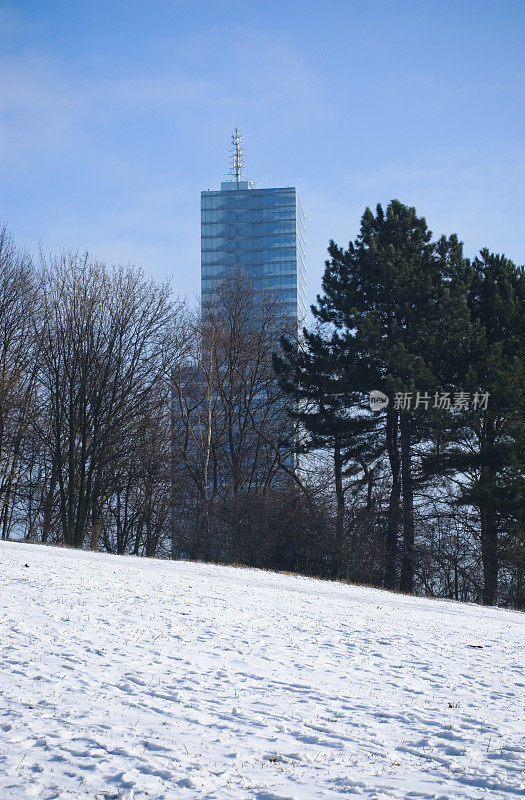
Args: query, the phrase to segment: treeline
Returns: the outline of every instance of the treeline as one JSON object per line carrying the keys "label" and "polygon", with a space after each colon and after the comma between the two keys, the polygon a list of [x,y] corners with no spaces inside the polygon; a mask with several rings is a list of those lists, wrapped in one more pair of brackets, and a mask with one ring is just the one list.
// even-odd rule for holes
{"label": "treeline", "polygon": [[[204,315],[173,296],[168,285],[148,281],[136,268],[110,268],[85,254],[41,255],[38,265],[18,249],[4,229],[0,237],[0,535],[138,555],[200,559],[291,571],[464,600],[524,607],[523,474],[523,271],[507,259],[484,251],[473,261],[466,260],[456,237],[433,240],[424,220],[395,200],[386,210],[365,211],[359,236],[346,250],[331,242],[321,293],[314,308],[315,327],[297,338],[273,293],[258,294],[241,274],[226,279]],[[388,405],[372,412],[368,401],[372,389],[389,397]]]}
{"label": "treeline", "polygon": [[169,286],[149,281],[136,268],[110,268],[85,254],[41,255],[38,265],[19,251],[5,229],[0,236],[0,524],[2,539],[17,538],[138,555],[206,559],[316,572],[313,537],[309,556],[300,555],[307,513],[294,469],[295,426],[286,412],[288,402],[276,381],[270,358],[287,324],[275,295],[269,292],[261,299],[241,274],[224,282],[214,304],[204,315],[173,298]]}
{"label": "treeline", "polygon": [[[386,209],[365,210],[358,237],[346,250],[331,242],[320,296],[312,310],[318,325],[298,347],[283,339],[284,354],[273,358],[283,387],[296,403],[296,417],[309,433],[306,448],[332,452],[337,538],[342,550],[354,547],[348,533],[356,523],[356,510],[366,515],[365,537],[381,556],[370,564],[369,579],[387,588],[430,593],[459,599],[524,606],[524,545],[524,272],[508,259],[484,249],[473,261],[466,259],[456,235],[434,239],[424,220],[414,210],[394,200]],[[351,561],[350,576],[366,581],[366,558]],[[389,403],[380,411],[370,411],[370,390],[380,392]],[[359,532],[359,548],[363,548],[363,534]]]}

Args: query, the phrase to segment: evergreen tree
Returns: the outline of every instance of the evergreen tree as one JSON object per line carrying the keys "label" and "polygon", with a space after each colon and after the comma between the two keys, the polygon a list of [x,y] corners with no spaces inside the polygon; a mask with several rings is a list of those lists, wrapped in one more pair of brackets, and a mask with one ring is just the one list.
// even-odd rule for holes
{"label": "evergreen tree", "polygon": [[367,385],[367,373],[362,369],[357,357],[350,365],[348,353],[353,341],[344,341],[336,334],[328,337],[319,329],[313,332],[304,331],[300,343],[285,337],[281,338],[282,355],[274,354],[273,363],[282,388],[293,398],[294,415],[309,435],[302,443],[303,452],[327,449],[331,451],[333,460],[334,484],[337,509],[335,527],[336,543],[340,546],[344,539],[345,497],[344,478],[345,472],[362,470],[367,484],[367,510],[371,509],[373,498],[373,471],[370,467],[381,453],[383,446],[378,429],[378,420],[363,411]]}
{"label": "evergreen tree", "polygon": [[425,461],[425,469],[443,474],[462,473],[460,502],[474,505],[479,512],[483,581],[482,602],[492,605],[496,602],[500,556],[499,532],[506,533],[514,567],[518,573],[516,584],[520,585],[524,569],[523,559],[524,487],[523,471],[524,433],[523,417],[524,383],[524,311],[525,277],[523,271],[506,258],[483,249],[472,265],[473,276],[468,295],[468,301],[473,324],[464,381],[465,387],[472,397],[480,398],[488,392],[486,403],[476,400],[474,408],[464,409],[451,417],[445,448],[435,448]]}
{"label": "evergreen tree", "polygon": [[[407,402],[388,405],[388,409],[362,429],[369,446],[381,418],[392,476],[388,519],[385,585],[394,589],[399,516],[402,518],[403,540],[400,587],[404,591],[412,591],[414,583],[414,541],[413,448],[419,434],[413,411],[413,400],[417,391],[442,385],[446,377],[457,374],[464,357],[469,327],[466,295],[470,274],[456,235],[434,242],[424,218],[417,216],[415,209],[393,200],[385,211],[378,204],[375,215],[367,208],[362,218],[359,236],[344,250],[331,241],[322,284],[323,292],[312,310],[319,323],[331,326],[334,332],[328,342],[306,337],[306,356],[298,355],[300,365],[285,351],[290,367],[289,381],[295,388],[306,385],[322,388],[324,405],[330,408],[329,414],[318,404],[318,413],[326,430],[334,441],[346,430],[341,420],[348,420],[348,438],[353,436],[352,426],[359,417],[364,396],[372,389],[379,389],[392,398],[402,392]],[[330,381],[324,381],[318,354],[330,352],[338,365],[330,367]],[[347,441],[348,453],[352,448],[351,441]],[[400,494],[402,498],[401,516],[399,506]]]}

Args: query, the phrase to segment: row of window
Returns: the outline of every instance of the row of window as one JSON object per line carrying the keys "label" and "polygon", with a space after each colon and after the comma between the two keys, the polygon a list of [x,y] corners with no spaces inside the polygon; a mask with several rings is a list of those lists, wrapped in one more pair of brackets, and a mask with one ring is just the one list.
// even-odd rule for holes
{"label": "row of window", "polygon": [[266,285],[273,287],[277,287],[282,288],[288,286],[297,286],[297,279],[295,275],[281,275],[277,276],[264,276],[261,281]]}
{"label": "row of window", "polygon": [[239,191],[216,193],[201,193],[201,210],[228,209],[241,209],[245,208],[260,209],[267,207],[271,207],[287,205],[292,205],[295,210],[296,205],[295,190],[290,190],[282,193],[256,192],[249,190],[245,192]]}
{"label": "row of window", "polygon": [[[297,280],[296,275],[291,274],[289,275],[277,275],[279,276],[264,275],[254,276],[258,279],[254,283],[255,286],[260,284],[271,287],[285,288],[288,287],[297,287]],[[214,283],[216,280],[222,278],[225,273],[209,273],[202,276],[201,284],[203,288],[205,284],[207,285],[210,281]]]}
{"label": "row of window", "polygon": [[264,250],[256,251],[252,250],[233,252],[221,251],[217,252],[213,251],[202,251],[202,265],[217,264],[221,264],[227,266],[238,266],[253,263],[260,263],[278,261],[288,261],[295,262],[295,248],[287,249]]}
{"label": "row of window", "polygon": [[203,235],[201,238],[201,250],[221,250],[225,251],[240,250],[260,250],[265,248],[284,247],[291,247],[295,248],[296,244],[295,235],[290,234],[286,235],[249,237],[231,237],[209,236]]}
{"label": "row of window", "polygon": [[295,206],[285,206],[281,207],[277,207],[258,209],[250,209],[248,208],[236,210],[225,209],[213,210],[203,210],[201,213],[201,219],[202,223],[256,222],[263,220],[276,220],[287,219],[295,221]]}
{"label": "row of window", "polygon": [[[284,284],[273,284],[269,282],[262,283],[258,288],[262,290],[267,289],[275,293],[281,299],[297,302],[297,293],[294,288]],[[201,281],[201,293],[208,294],[213,293],[218,288],[218,283],[216,279],[207,279]],[[300,304],[304,305],[305,303],[304,299],[300,297]]]}
{"label": "row of window", "polygon": [[[267,287],[276,290],[278,298],[284,301],[296,303],[297,301],[297,292],[292,288],[277,286],[271,286],[268,282]],[[201,282],[201,294],[209,294],[214,292],[217,287],[218,282],[217,279],[203,279]]]}
{"label": "row of window", "polygon": [[[260,264],[242,265],[241,272],[245,275],[256,278],[269,275],[286,275],[293,276],[295,280],[297,273],[293,262],[271,262],[273,263]],[[205,277],[224,275],[232,271],[238,265],[228,264],[202,264],[202,276]]]}
{"label": "row of window", "polygon": [[274,235],[291,234],[296,235],[296,225],[294,220],[274,220],[276,221],[256,222],[243,222],[232,224],[230,222],[216,223],[203,223],[201,227],[201,236],[212,236],[241,237],[265,235]]}

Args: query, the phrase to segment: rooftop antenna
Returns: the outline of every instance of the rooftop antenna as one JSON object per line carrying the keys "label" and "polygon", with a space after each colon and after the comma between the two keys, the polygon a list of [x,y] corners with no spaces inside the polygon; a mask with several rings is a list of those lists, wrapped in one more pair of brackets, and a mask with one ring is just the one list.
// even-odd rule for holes
{"label": "rooftop antenna", "polygon": [[229,175],[230,174],[238,185],[244,179],[243,170],[243,139],[237,126],[232,135],[232,147],[230,156],[231,164]]}

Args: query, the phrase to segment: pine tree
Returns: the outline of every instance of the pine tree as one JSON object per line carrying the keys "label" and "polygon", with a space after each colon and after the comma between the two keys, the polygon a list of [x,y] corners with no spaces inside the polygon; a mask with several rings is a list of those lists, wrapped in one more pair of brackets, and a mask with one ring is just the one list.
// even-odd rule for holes
{"label": "pine tree", "polygon": [[377,440],[377,419],[361,412],[366,391],[366,373],[361,368],[357,358],[349,368],[348,352],[351,342],[343,342],[336,334],[329,338],[323,336],[320,330],[309,332],[305,330],[299,344],[285,337],[281,339],[282,354],[274,354],[273,364],[282,388],[294,399],[295,416],[309,435],[302,445],[303,452],[326,449],[331,451],[333,460],[334,484],[337,509],[335,527],[336,542],[341,545],[344,538],[345,503],[344,476],[349,469],[361,469],[365,474],[368,483],[367,494],[367,510],[371,508],[373,482],[370,466],[382,451],[381,442]]}
{"label": "pine tree", "polygon": [[[417,390],[441,385],[446,375],[455,375],[462,360],[469,327],[466,294],[469,281],[468,266],[463,258],[461,245],[455,236],[434,242],[424,218],[417,216],[415,209],[393,200],[385,211],[378,204],[375,215],[367,208],[362,218],[359,236],[345,250],[331,241],[322,284],[323,291],[312,311],[321,325],[332,326],[333,332],[329,341],[306,339],[307,353],[301,366],[303,374],[297,373],[297,363],[291,365],[291,382],[295,387],[310,380],[316,386],[323,372],[316,357],[324,345],[332,355],[336,365],[331,365],[330,380],[321,384],[325,406],[330,408],[329,415],[318,405],[318,414],[334,441],[345,429],[342,420],[358,420],[365,395],[372,389],[379,389],[393,399],[398,392],[413,396]],[[402,520],[403,540],[400,587],[404,591],[412,591],[414,584],[414,547],[413,448],[419,434],[411,403],[399,407],[391,403],[385,413],[376,416],[363,435],[370,442],[381,422],[392,475],[386,542],[385,586],[395,588],[399,516]],[[353,421],[345,427],[351,438]],[[401,516],[399,506],[400,494],[402,498]],[[353,445],[347,440],[348,453]]]}
{"label": "pine tree", "polygon": [[471,337],[463,371],[463,384],[472,397],[488,393],[487,407],[465,409],[451,417],[445,447],[430,454],[425,461],[425,469],[443,474],[462,473],[460,502],[475,506],[479,512],[483,581],[482,600],[489,605],[496,603],[500,555],[500,532],[509,531],[519,585],[523,568],[524,481],[523,476],[523,444],[525,435],[523,422],[525,313],[524,307],[525,273],[508,259],[483,249],[472,265],[472,280],[468,295],[468,301],[472,320]]}

